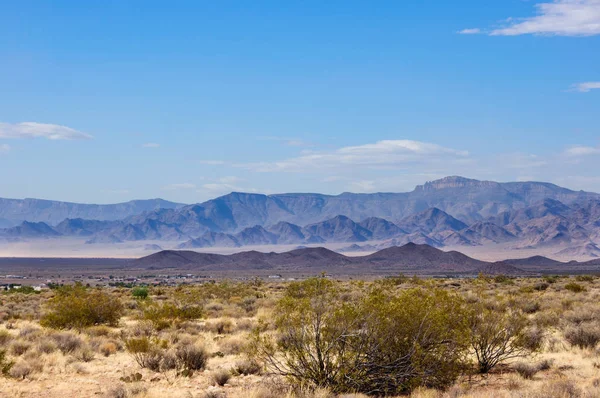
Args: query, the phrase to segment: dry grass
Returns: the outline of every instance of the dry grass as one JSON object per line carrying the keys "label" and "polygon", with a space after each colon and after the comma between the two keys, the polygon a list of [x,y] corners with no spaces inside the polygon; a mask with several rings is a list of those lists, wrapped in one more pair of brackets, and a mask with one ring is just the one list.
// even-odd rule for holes
{"label": "dry grass", "polygon": [[[280,282],[244,290],[238,295],[220,296],[216,294],[200,298],[206,313],[206,319],[177,322],[163,330],[158,330],[149,322],[140,320],[140,310],[127,289],[115,289],[110,293],[121,297],[127,308],[118,328],[99,325],[80,330],[57,331],[41,327],[38,322],[44,312],[44,303],[53,293],[47,292],[29,297],[18,294],[0,296],[0,350],[6,350],[8,360],[14,363],[6,376],[0,376],[0,397],[67,397],[74,396],[125,397],[151,397],[304,398],[328,398],[336,396],[325,390],[298,389],[265,373],[261,365],[248,360],[246,348],[250,333],[261,322],[262,330],[272,330],[273,308],[285,285]],[[515,301],[535,326],[532,338],[543,340],[542,350],[533,356],[516,359],[487,376],[466,376],[445,392],[418,387],[411,395],[416,398],[492,397],[497,398],[540,398],[544,397],[571,398],[600,397],[600,280],[587,278],[559,278],[550,282],[543,279],[515,279],[509,283],[477,280],[432,280],[431,284],[457,291],[471,301],[496,298]],[[148,338],[171,360],[184,364],[156,368],[157,372],[139,366],[125,347],[124,340],[133,338]],[[153,296],[152,289],[150,299],[168,302],[174,298],[175,288],[161,288],[160,297]],[[347,394],[338,398],[363,398],[367,396]],[[185,374],[180,370],[184,367],[194,371]],[[402,289],[412,287],[407,284],[396,287]],[[354,285],[347,281],[346,286],[351,290]],[[584,290],[579,289],[572,284],[579,284]]]}

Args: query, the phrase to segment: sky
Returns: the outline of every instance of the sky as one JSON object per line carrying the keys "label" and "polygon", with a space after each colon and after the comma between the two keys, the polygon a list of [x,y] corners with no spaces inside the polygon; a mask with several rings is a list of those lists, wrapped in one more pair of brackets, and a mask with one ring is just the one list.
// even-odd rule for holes
{"label": "sky", "polygon": [[285,1],[113,1],[93,2],[22,0],[0,4],[0,198],[30,197],[88,203],[111,203],[158,197],[185,203],[199,202],[234,191],[269,193],[292,192],[409,192],[416,184],[450,175],[499,181],[546,181],[578,190],[600,191],[600,0],[557,0]]}

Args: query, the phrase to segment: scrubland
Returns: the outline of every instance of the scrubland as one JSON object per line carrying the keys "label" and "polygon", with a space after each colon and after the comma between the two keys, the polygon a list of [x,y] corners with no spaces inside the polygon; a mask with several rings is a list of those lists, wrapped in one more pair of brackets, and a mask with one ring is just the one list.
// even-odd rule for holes
{"label": "scrubland", "polygon": [[296,282],[219,282],[174,287],[90,288],[80,285],[66,286],[44,291],[20,290],[0,293],[0,397],[146,397],[355,398],[371,396],[456,397],[600,397],[600,280],[593,276],[527,278],[481,277],[470,279],[423,279],[400,276],[373,281],[337,281],[322,277]]}

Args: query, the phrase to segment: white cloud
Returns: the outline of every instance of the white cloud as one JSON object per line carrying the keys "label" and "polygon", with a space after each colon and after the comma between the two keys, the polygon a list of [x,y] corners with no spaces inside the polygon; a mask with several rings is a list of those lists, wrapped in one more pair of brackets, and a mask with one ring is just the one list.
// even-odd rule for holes
{"label": "white cloud", "polygon": [[0,153],[6,153],[10,151],[11,149],[11,147],[7,144],[0,144]]}
{"label": "white cloud", "polygon": [[225,164],[225,162],[221,160],[200,160],[199,162],[200,164],[209,165],[221,165]]}
{"label": "white cloud", "polygon": [[362,180],[358,181],[355,181],[350,184],[353,192],[357,192],[361,193],[366,192],[373,192],[376,190],[375,187],[376,181],[368,180]]}
{"label": "white cloud", "polygon": [[141,146],[144,148],[159,148],[160,146],[160,144],[156,143],[146,143]]}
{"label": "white cloud", "polygon": [[115,195],[126,195],[130,193],[131,191],[127,189],[107,189],[109,190],[104,190],[101,192]]}
{"label": "white cloud", "polygon": [[226,177],[222,177],[217,180],[221,183],[226,184],[234,184],[238,183],[243,180],[238,177],[234,176],[224,176]]}
{"label": "white cloud", "polygon": [[583,82],[585,83],[581,83],[575,84],[571,87],[572,91],[576,91],[584,93],[589,92],[592,90],[596,89],[600,89],[600,82]]}
{"label": "white cloud", "polygon": [[443,147],[435,144],[409,140],[385,140],[370,144],[344,147],[328,152],[314,152],[306,153],[297,157],[275,162],[265,162],[248,164],[239,166],[248,168],[254,171],[265,172],[300,172],[309,170],[342,169],[356,166],[374,168],[396,168],[404,165],[418,163],[438,163],[444,161],[460,160],[468,158],[468,152]]}
{"label": "white cloud", "polygon": [[171,184],[163,187],[162,189],[165,190],[170,190],[168,191],[176,190],[195,189],[197,185],[190,183],[174,183],[176,184]]}
{"label": "white cloud", "polygon": [[509,19],[509,25],[498,29],[492,30],[489,35],[508,36],[512,36],[528,34],[565,36],[591,36],[600,34],[600,0],[555,0],[551,2],[541,3],[535,5],[538,15],[532,17],[526,18]]}
{"label": "white cloud", "polygon": [[572,146],[564,151],[564,154],[571,157],[575,157],[600,154],[600,148],[596,147],[584,146]]}
{"label": "white cloud", "polygon": [[458,32],[459,34],[468,35],[473,35],[482,33],[480,28],[470,28],[468,29],[464,29]]}
{"label": "white cloud", "polygon": [[515,153],[505,154],[498,156],[499,163],[504,165],[508,168],[513,169],[529,169],[542,167],[547,165],[548,161],[535,154]]}
{"label": "white cloud", "polygon": [[65,126],[32,122],[24,122],[22,123],[13,124],[7,123],[0,123],[0,138],[45,138],[51,140],[69,140],[92,139],[91,135],[79,131]]}

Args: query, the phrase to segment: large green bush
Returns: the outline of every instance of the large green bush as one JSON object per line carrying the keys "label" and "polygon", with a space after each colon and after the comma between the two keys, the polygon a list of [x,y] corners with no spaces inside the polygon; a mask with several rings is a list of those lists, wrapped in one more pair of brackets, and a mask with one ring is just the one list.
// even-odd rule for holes
{"label": "large green bush", "polygon": [[123,312],[123,306],[119,298],[99,289],[95,289],[87,288],[80,284],[72,286],[65,286],[57,289],[54,297],[49,300],[47,313],[43,316],[40,322],[43,326],[59,329],[74,328],[83,328],[95,325],[105,324],[112,326],[117,326]]}
{"label": "large green bush", "polygon": [[456,295],[433,288],[425,289],[416,288],[397,293],[392,289],[380,288],[365,292],[351,301],[338,284],[324,278],[316,278],[290,285],[277,307],[276,316],[277,335],[256,332],[251,351],[254,359],[263,362],[270,371],[292,378],[297,383],[327,387],[336,392],[359,392],[378,396],[406,393],[420,386],[443,388],[452,384],[465,368],[469,344],[468,310],[463,300]]}

